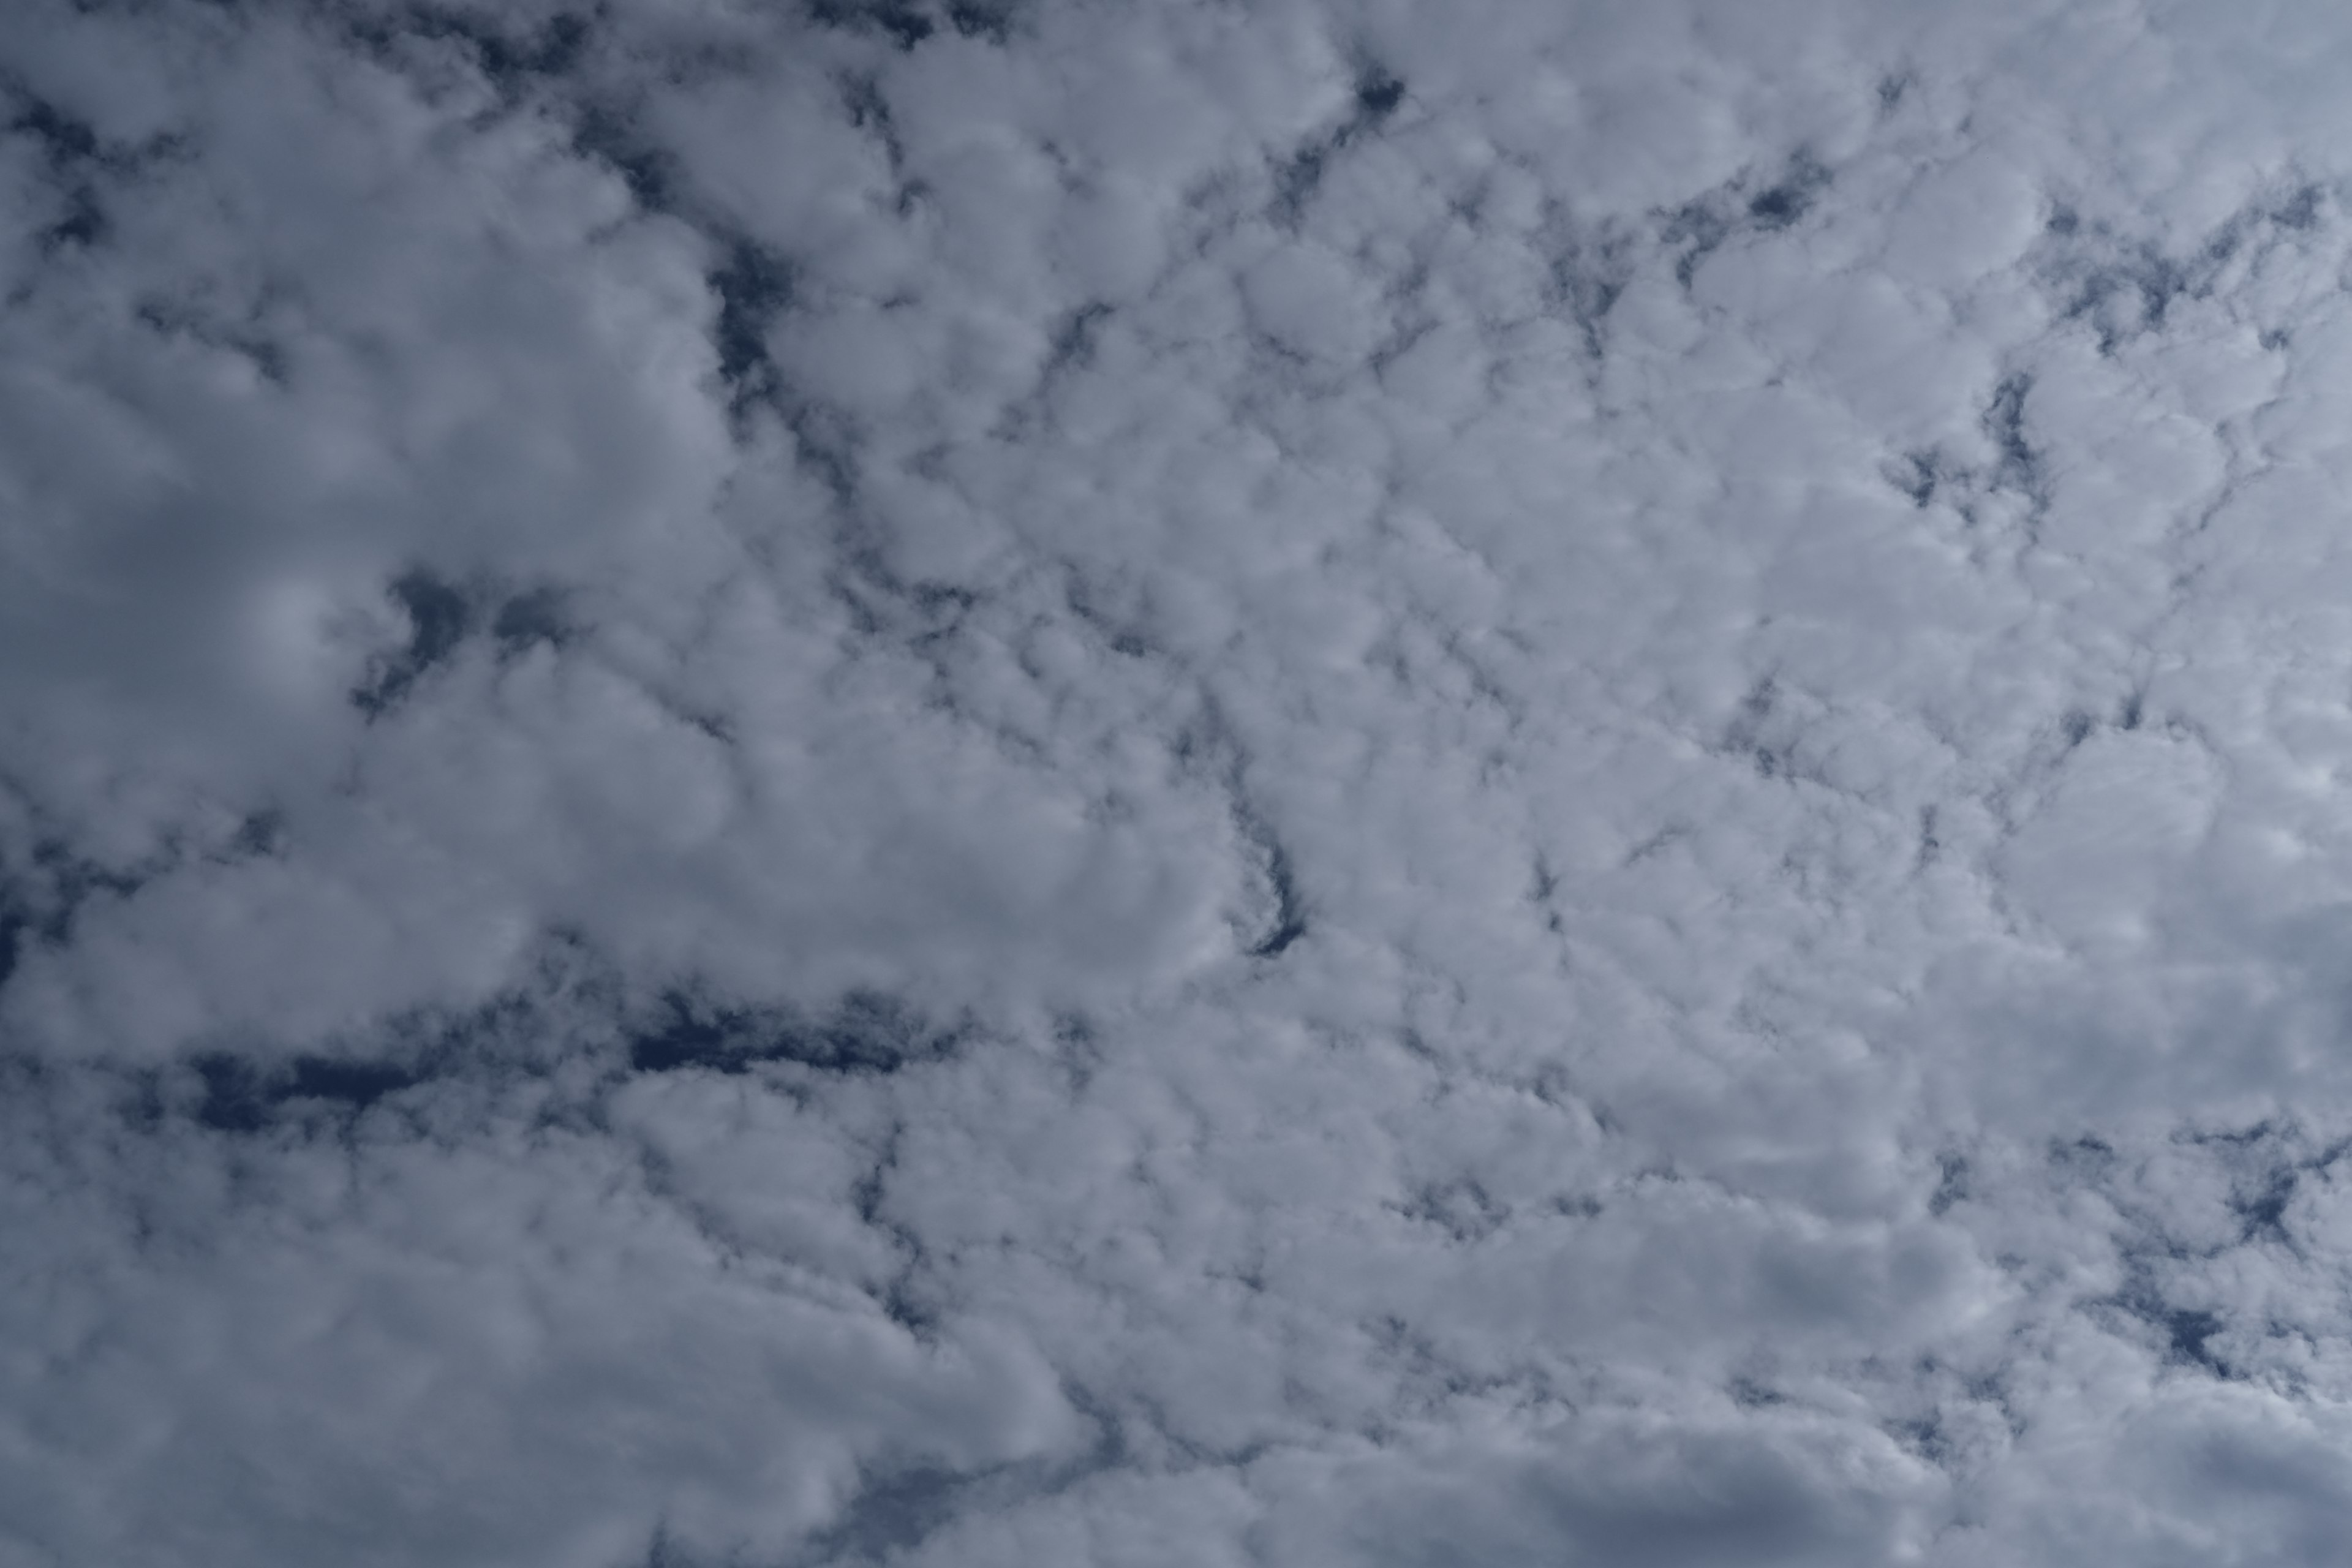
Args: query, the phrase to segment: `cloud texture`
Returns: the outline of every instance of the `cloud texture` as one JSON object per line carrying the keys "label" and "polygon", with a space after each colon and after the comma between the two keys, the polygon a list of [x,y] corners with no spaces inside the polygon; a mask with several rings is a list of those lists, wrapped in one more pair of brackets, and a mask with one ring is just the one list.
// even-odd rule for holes
{"label": "cloud texture", "polygon": [[1052,0],[24,5],[0,49],[0,1564],[860,1565],[2329,1563],[2352,1526],[2352,25],[2321,4],[1080,4]]}

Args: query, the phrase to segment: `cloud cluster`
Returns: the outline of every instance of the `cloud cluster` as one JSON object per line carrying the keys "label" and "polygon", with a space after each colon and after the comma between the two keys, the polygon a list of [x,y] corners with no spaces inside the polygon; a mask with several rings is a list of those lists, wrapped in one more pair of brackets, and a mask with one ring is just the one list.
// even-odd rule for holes
{"label": "cloud cluster", "polygon": [[0,1563],[869,1564],[2327,1563],[2352,1518],[2352,1319],[2344,1309],[2352,843],[2333,791],[2352,763],[2347,166],[2338,90],[2352,31],[2323,6],[1753,4],[1092,7],[1050,1],[37,4],[0,41]]}

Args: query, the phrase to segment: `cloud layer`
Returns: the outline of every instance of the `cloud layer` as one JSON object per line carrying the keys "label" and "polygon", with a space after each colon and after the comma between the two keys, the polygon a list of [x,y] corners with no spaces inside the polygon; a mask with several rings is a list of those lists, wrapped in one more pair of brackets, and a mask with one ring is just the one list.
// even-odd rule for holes
{"label": "cloud layer", "polygon": [[37,4],[0,45],[0,1563],[866,1564],[2331,1563],[2352,1517],[2352,1318],[2346,1311],[2352,838],[2335,791],[2352,763],[2347,26],[2324,5],[1201,5]]}

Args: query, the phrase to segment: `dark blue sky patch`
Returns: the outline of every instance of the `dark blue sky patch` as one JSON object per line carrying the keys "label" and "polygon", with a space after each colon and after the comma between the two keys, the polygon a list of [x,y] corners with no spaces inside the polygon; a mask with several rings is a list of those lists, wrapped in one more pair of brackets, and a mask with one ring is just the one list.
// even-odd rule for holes
{"label": "dark blue sky patch", "polygon": [[425,39],[456,44],[471,56],[483,79],[506,98],[518,98],[545,79],[562,77],[581,66],[593,37],[592,16],[563,11],[527,26],[508,26],[513,19],[495,8],[428,4],[352,20],[352,37],[379,58],[396,64],[403,39]]}
{"label": "dark blue sky patch", "polygon": [[1938,1156],[1938,1179],[1928,1203],[1928,1213],[1939,1216],[1947,1213],[1957,1204],[1966,1201],[1969,1194],[1969,1166],[1966,1158],[1956,1152],[1946,1152]]}
{"label": "dark blue sky patch", "polygon": [[766,1063],[792,1063],[832,1074],[888,1074],[916,1061],[939,1059],[951,1053],[961,1041],[958,1032],[935,1028],[893,998],[873,994],[852,994],[826,1016],[814,1019],[782,1010],[705,1005],[674,992],[656,1017],[627,1038],[629,1066],[640,1073],[699,1069],[737,1075]]}
{"label": "dark blue sky patch", "polygon": [[33,931],[33,921],[28,912],[10,896],[6,889],[0,889],[0,988],[4,990],[16,973],[28,939]]}
{"label": "dark blue sky patch", "polygon": [[581,106],[575,112],[574,143],[582,152],[620,174],[635,202],[646,212],[671,213],[677,207],[681,176],[675,156],[650,142],[621,110],[610,105],[593,102]]}
{"label": "dark blue sky patch", "polygon": [[190,1064],[200,1091],[192,1110],[194,1121],[212,1131],[236,1134],[254,1134],[305,1110],[326,1110],[345,1118],[360,1115],[380,1102],[424,1080],[417,1068],[403,1062],[299,1056],[285,1060],[259,1059],[215,1051],[196,1058]]}
{"label": "dark blue sky patch", "polygon": [[926,7],[902,0],[814,0],[807,10],[811,19],[821,26],[868,33],[887,39],[899,50],[911,50],[938,31],[938,22]]}
{"label": "dark blue sky patch", "polygon": [[970,1480],[945,1470],[919,1468],[879,1473],[862,1484],[836,1522],[811,1542],[811,1555],[815,1561],[874,1559],[917,1546],[953,1517],[959,1494]]}
{"label": "dark blue sky patch", "polygon": [[1830,172],[1813,158],[1801,153],[1793,160],[1780,180],[1753,195],[1748,205],[1748,216],[1759,227],[1769,231],[1790,227],[1809,213],[1830,183]]}
{"label": "dark blue sky patch", "polygon": [[775,369],[770,358],[765,334],[776,317],[793,305],[793,272],[786,258],[748,238],[739,237],[728,245],[722,263],[706,276],[719,306],[713,330],[719,373],[738,405],[775,389]]}
{"label": "dark blue sky patch", "polygon": [[94,128],[44,100],[34,99],[19,110],[10,124],[10,130],[35,138],[52,165],[67,165],[97,158],[100,144]]}
{"label": "dark blue sky patch", "polygon": [[513,656],[542,644],[559,648],[574,637],[578,631],[564,594],[551,587],[541,587],[512,595],[500,604],[491,622],[491,634],[503,655]]}
{"label": "dark blue sky patch", "polygon": [[423,568],[414,568],[394,580],[389,595],[404,610],[410,625],[404,647],[376,661],[368,679],[352,692],[352,703],[370,718],[379,717],[398,704],[421,679],[453,655],[471,626],[474,613],[466,594],[457,586]]}
{"label": "dark blue sky patch", "polygon": [[85,903],[97,897],[129,897],[170,867],[170,857],[131,865],[110,865],[79,855],[67,838],[51,837],[37,840],[13,868],[0,859],[0,985],[4,985],[34,943],[61,944],[69,940],[77,914]]}
{"label": "dark blue sky patch", "polygon": [[2210,1310],[2171,1308],[2159,1310],[2151,1314],[2150,1321],[2164,1331],[2167,1352],[2175,1361],[2202,1368],[2219,1377],[2230,1376],[2229,1367],[2210,1348],[2210,1342],[2226,1325],[2220,1315]]}
{"label": "dark blue sky patch", "polygon": [[2248,1241],[2270,1241],[2290,1246],[2294,1243],[2284,1225],[2286,1212],[2297,1191],[2298,1174],[2294,1169],[2278,1169],[2252,1192],[2235,1196],[2231,1205],[2242,1222],[2242,1238]]}
{"label": "dark blue sky patch", "polygon": [[1265,843],[1265,875],[1276,900],[1276,909],[1269,927],[1249,948],[1250,956],[1264,959],[1278,958],[1307,933],[1307,916],[1289,855],[1279,842],[1269,838]]}
{"label": "dark blue sky patch", "polygon": [[945,9],[948,19],[958,34],[965,37],[982,39],[1000,47],[1010,43],[1019,7],[1013,0],[950,0]]}
{"label": "dark blue sky patch", "polygon": [[1356,103],[1360,113],[1369,121],[1376,122],[1389,117],[1405,100],[1406,90],[1404,82],[1383,68],[1374,66],[1360,76],[1355,88]]}
{"label": "dark blue sky patch", "polygon": [[105,238],[109,224],[93,179],[101,160],[101,142],[94,127],[38,98],[28,100],[7,125],[11,132],[32,139],[37,144],[57,195],[59,209],[40,235],[46,250],[88,247]]}
{"label": "dark blue sky patch", "polygon": [[2305,183],[2299,185],[2274,207],[2268,216],[2279,227],[2299,234],[2317,229],[2322,218],[2322,206],[2326,195],[2324,188],[2316,183]]}
{"label": "dark blue sky patch", "polygon": [[2050,481],[2043,465],[2043,451],[2032,436],[2029,419],[2029,402],[2035,384],[2032,374],[2016,371],[2003,377],[1995,388],[1980,419],[1980,426],[1994,446],[1998,460],[1992,482],[2020,491],[2039,506],[2047,504]]}

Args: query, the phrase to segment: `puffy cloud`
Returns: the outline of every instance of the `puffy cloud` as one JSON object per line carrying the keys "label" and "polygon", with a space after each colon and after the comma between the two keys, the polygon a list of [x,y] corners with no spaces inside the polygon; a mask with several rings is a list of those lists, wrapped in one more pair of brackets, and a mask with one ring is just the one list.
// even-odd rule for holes
{"label": "puffy cloud", "polygon": [[2328,1562],[2346,1517],[2343,1229],[2346,841],[2335,807],[2352,671],[2341,591],[2342,23],[2286,3],[2224,36],[2200,6],[1288,5],[408,5],[30,6],[0,57],[0,1205],[5,1205],[0,1542],[24,1563],[1613,1563]]}

